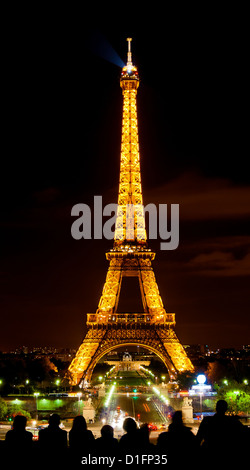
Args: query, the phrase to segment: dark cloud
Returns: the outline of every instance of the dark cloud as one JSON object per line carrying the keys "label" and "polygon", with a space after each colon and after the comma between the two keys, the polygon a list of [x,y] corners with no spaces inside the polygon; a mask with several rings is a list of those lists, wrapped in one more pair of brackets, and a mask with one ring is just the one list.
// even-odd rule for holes
{"label": "dark cloud", "polygon": [[57,200],[61,193],[60,189],[55,187],[48,187],[36,192],[35,192],[33,196],[36,201],[40,203],[47,203],[49,204]]}
{"label": "dark cloud", "polygon": [[186,220],[233,219],[238,219],[246,217],[250,218],[250,187],[246,185],[245,186],[233,184],[229,179],[223,179],[211,177],[205,177],[204,175],[194,172],[186,172],[181,174],[176,178],[171,180],[164,184],[151,190],[145,190],[145,200],[159,204],[180,204],[180,218]]}
{"label": "dark cloud", "polygon": [[214,251],[210,253],[199,254],[195,257],[188,263],[188,267],[189,267],[202,275],[209,276],[220,276],[224,277],[231,276],[250,276],[250,252],[240,259],[236,258],[233,253],[227,252],[218,251]]}

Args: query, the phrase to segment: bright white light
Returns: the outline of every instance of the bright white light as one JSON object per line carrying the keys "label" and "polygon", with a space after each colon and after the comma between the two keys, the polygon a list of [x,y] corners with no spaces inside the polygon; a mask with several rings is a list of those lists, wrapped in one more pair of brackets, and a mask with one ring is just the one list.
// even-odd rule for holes
{"label": "bright white light", "polygon": [[107,399],[105,403],[105,406],[108,407],[113,393],[115,388],[115,384],[114,386],[113,384],[109,392]]}
{"label": "bright white light", "polygon": [[206,376],[203,374],[199,374],[197,377],[197,382],[201,385],[203,385],[206,381]]}
{"label": "bright white light", "polygon": [[152,387],[153,390],[163,402],[167,405],[169,404],[169,400],[164,395],[160,393],[159,389],[155,388],[157,387]]}

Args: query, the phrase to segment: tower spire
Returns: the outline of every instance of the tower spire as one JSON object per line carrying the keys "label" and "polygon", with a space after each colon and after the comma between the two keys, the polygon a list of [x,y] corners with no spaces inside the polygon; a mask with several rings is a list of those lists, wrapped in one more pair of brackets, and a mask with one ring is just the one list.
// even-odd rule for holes
{"label": "tower spire", "polygon": [[127,60],[127,66],[132,66],[132,59],[131,44],[132,38],[127,38],[128,44]]}
{"label": "tower spire", "polygon": [[118,206],[114,239],[114,244],[116,247],[129,243],[136,245],[146,245],[147,236],[146,233],[142,194],[140,162],[137,114],[137,91],[139,84],[139,78],[137,68],[132,62],[131,44],[132,38],[127,38],[128,44],[127,65],[123,67],[121,75],[120,84],[123,96],[123,108],[122,131],[120,163],[120,175],[118,199]]}

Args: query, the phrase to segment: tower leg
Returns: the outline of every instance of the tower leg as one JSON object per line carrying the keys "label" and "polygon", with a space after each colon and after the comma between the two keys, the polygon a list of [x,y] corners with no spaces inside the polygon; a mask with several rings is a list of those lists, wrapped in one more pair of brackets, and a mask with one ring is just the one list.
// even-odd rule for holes
{"label": "tower leg", "polygon": [[92,361],[92,359],[96,352],[99,346],[102,341],[105,334],[105,329],[92,329],[91,327],[88,331],[83,341],[69,367],[68,371],[71,385],[77,385],[81,380],[86,372]]}
{"label": "tower leg", "polygon": [[158,334],[164,346],[164,348],[168,354],[175,368],[178,372],[182,372],[186,370],[193,372],[194,368],[192,363],[188,357],[174,330],[175,329],[169,328],[170,329],[158,328]]}

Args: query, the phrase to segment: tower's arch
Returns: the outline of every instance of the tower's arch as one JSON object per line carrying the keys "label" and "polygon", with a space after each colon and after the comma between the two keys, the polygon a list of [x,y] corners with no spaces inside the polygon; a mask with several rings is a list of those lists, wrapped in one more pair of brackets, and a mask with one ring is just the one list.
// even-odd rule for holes
{"label": "tower's arch", "polygon": [[89,382],[91,381],[92,374],[94,369],[99,361],[107,354],[113,350],[122,347],[135,346],[139,346],[143,348],[148,350],[153,353],[162,361],[166,368],[170,377],[170,378],[174,378],[177,372],[173,365],[173,363],[164,350],[162,352],[158,342],[156,345],[149,344],[141,340],[134,340],[130,341],[120,342],[114,340],[113,344],[106,344],[102,347],[98,349],[98,350],[92,359],[91,363],[86,372],[83,378]]}

